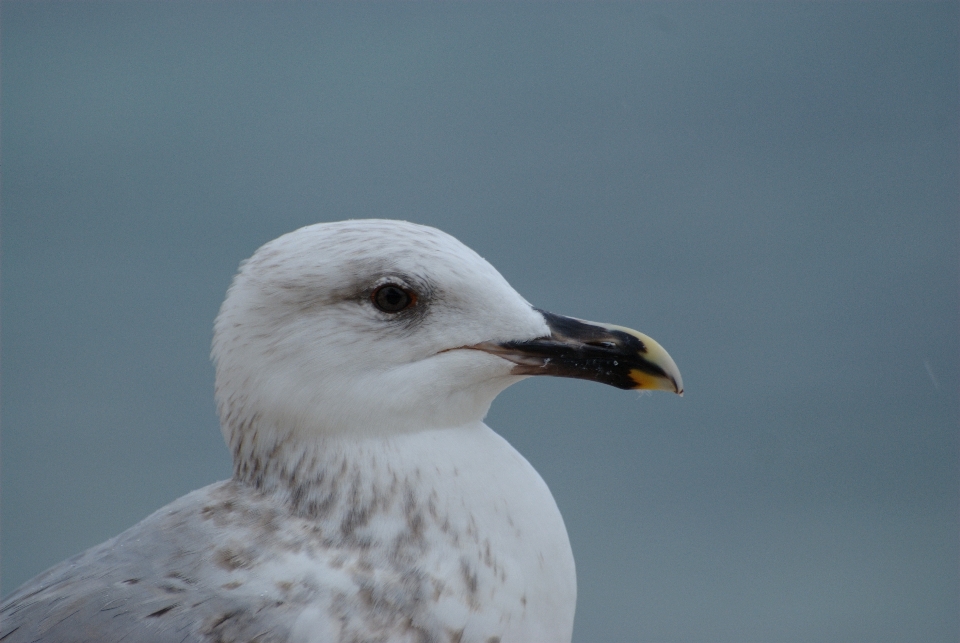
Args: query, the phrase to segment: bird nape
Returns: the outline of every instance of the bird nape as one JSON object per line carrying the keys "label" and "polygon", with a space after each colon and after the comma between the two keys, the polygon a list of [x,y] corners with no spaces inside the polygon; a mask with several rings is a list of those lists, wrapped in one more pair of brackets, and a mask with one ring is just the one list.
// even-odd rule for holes
{"label": "bird nape", "polygon": [[0,641],[159,642],[570,641],[576,600],[574,562],[565,527],[550,490],[528,462],[481,421],[498,392],[532,374],[580,378],[628,389],[661,389],[682,394],[681,375],[670,355],[652,339],[628,328],[568,318],[533,308],[484,259],[449,235],[432,228],[400,221],[358,220],[307,226],[268,243],[242,264],[216,319],[212,354],[221,427],[233,457],[233,477],[186,495],[114,538],[44,572],[13,592],[0,607]]}

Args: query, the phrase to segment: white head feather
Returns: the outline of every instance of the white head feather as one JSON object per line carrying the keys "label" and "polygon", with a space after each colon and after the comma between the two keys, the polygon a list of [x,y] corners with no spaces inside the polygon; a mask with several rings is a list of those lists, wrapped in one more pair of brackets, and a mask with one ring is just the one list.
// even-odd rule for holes
{"label": "white head feather", "polygon": [[[421,429],[458,426],[482,419],[498,392],[522,378],[511,374],[512,363],[479,350],[455,350],[489,340],[524,340],[546,335],[549,331],[542,315],[533,309],[486,260],[451,236],[430,227],[393,220],[356,220],[307,226],[268,242],[240,267],[215,323],[212,357],[216,366],[216,394],[223,432],[234,453],[235,465],[242,468],[245,461],[276,457],[277,447],[291,440],[302,446],[331,437],[393,434]],[[380,312],[370,298],[374,290],[387,282],[405,286],[418,293],[418,304],[398,315]]]}

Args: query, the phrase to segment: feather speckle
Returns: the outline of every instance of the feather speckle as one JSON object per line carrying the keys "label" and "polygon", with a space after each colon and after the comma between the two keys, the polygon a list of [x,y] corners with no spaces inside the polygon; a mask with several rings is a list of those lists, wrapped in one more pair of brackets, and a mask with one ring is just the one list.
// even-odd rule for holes
{"label": "feather speckle", "polygon": [[[6,598],[0,613],[2,641],[273,642],[455,642],[562,641],[571,637],[576,592],[573,561],[564,525],[547,487],[525,459],[481,422],[496,393],[517,380],[508,361],[477,350],[457,350],[483,342],[534,339],[549,332],[544,320],[486,261],[451,237],[432,228],[401,222],[371,220],[312,225],[268,243],[241,267],[216,322],[213,356],[217,369],[216,393],[224,436],[234,458],[234,477],[186,495],[118,536],[43,573]],[[418,292],[415,307],[392,316],[372,306],[369,295],[378,284],[395,281]]]}

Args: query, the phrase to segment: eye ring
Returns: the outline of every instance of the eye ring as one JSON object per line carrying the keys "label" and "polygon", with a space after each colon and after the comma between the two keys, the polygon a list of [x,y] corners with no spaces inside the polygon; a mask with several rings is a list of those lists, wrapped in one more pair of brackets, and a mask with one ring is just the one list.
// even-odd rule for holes
{"label": "eye ring", "polygon": [[371,295],[371,300],[375,307],[384,313],[395,314],[407,309],[415,305],[417,300],[416,293],[409,289],[394,283],[387,283],[375,289]]}

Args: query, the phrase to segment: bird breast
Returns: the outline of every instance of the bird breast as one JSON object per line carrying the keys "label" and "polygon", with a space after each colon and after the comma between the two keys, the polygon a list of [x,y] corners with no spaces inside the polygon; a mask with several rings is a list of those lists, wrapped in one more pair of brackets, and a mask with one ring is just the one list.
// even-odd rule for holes
{"label": "bird breast", "polygon": [[[290,640],[405,640],[404,627],[412,640],[501,641],[570,640],[576,595],[574,563],[564,524],[545,482],[519,453],[481,422],[470,426],[418,432],[373,440],[354,440],[326,445],[321,454],[301,458],[285,480],[263,485],[266,490],[252,495],[249,507],[238,507],[236,489],[226,489],[223,504],[212,497],[205,514],[220,533],[233,532],[236,538],[219,544],[214,556],[227,571],[222,584],[241,593],[276,595],[276,600],[301,604]],[[288,516],[276,513],[277,506],[290,508]],[[257,552],[272,552],[264,559]]]}

